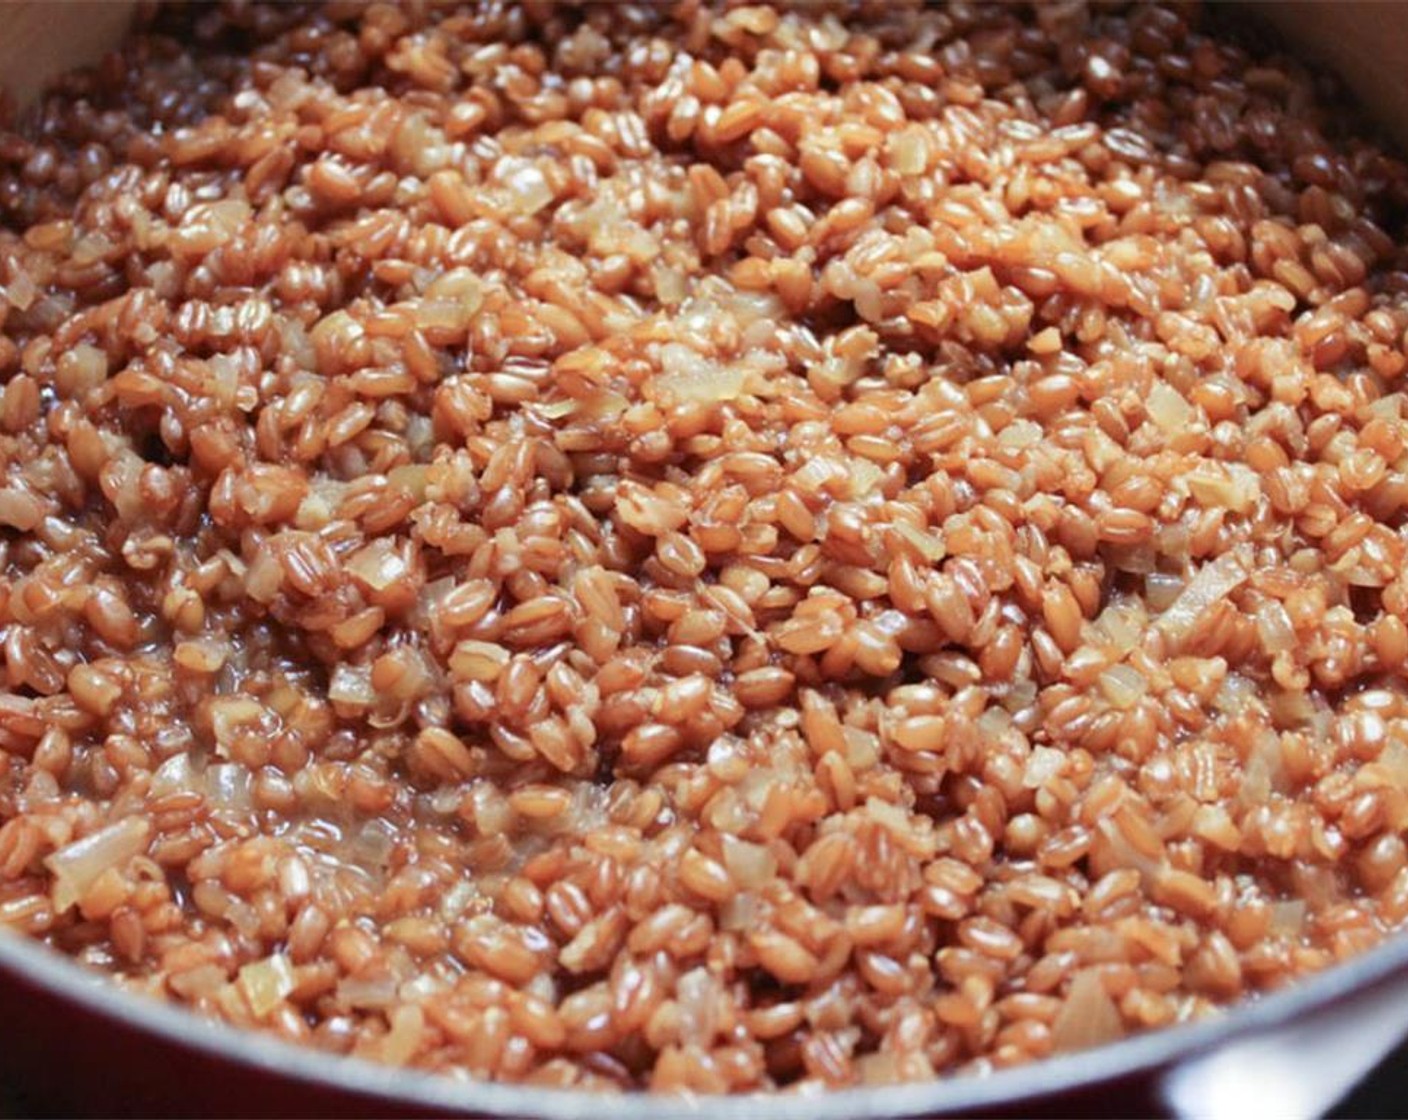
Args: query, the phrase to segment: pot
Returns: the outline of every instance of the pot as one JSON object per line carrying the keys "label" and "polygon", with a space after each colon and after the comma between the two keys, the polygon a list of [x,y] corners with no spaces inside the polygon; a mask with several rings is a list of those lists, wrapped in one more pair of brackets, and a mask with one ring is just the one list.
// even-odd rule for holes
{"label": "pot", "polygon": [[[25,1113],[112,1115],[368,1116],[372,1115],[538,1117],[548,1120],[661,1120],[672,1117],[724,1120],[853,1120],[946,1115],[1177,1115],[1217,1120],[1254,1114],[1309,1118],[1323,1113],[1408,1033],[1408,935],[1288,989],[1229,1010],[1218,1017],[980,1078],[956,1077],[925,1084],[843,1090],[819,1096],[688,1099],[640,1095],[610,1098],[563,1090],[500,1085],[399,1070],[301,1048],[201,1019],[179,1008],[126,995],[54,952],[0,930],[0,1082],[0,1098]],[[1252,13],[1298,51],[1338,71],[1379,123],[1408,149],[1408,24],[1395,4],[1301,2],[1255,7]],[[78,0],[66,4],[10,3],[0,44],[0,80],[22,105],[55,73],[94,60],[120,37],[133,5]]]}

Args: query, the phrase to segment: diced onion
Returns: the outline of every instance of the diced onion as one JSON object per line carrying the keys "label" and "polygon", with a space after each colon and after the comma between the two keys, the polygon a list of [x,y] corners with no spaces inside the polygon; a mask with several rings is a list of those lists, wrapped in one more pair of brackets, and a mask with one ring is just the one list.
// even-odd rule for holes
{"label": "diced onion", "polygon": [[1006,448],[1023,448],[1035,445],[1045,438],[1045,434],[1040,425],[1028,420],[1016,420],[1002,429],[997,440],[999,446]]}
{"label": "diced onion", "polygon": [[679,402],[711,403],[732,400],[742,395],[751,369],[739,362],[724,364],[707,358],[685,345],[671,342],[664,345],[661,350],[662,375],[657,379],[657,384],[668,391]]}
{"label": "diced onion", "polygon": [[450,887],[441,900],[438,910],[440,917],[446,921],[452,921],[461,915],[478,894],[478,887],[472,882],[462,879]]}
{"label": "diced onion", "polygon": [[1308,911],[1307,903],[1303,899],[1288,900],[1272,903],[1270,925],[1272,932],[1286,936],[1299,937],[1303,931]]}
{"label": "diced onion", "polygon": [[399,982],[395,976],[385,975],[372,978],[345,977],[337,985],[335,995],[339,1002],[351,1008],[366,1009],[383,1009],[391,1006],[398,1001]]}
{"label": "diced onion", "polygon": [[910,854],[922,858],[932,856],[937,848],[937,841],[932,832],[923,830],[915,822],[906,808],[871,796],[866,803],[866,810],[871,819],[888,830],[892,837],[900,847]]}
{"label": "diced onion", "polygon": [[759,889],[774,877],[777,867],[776,858],[767,846],[749,842],[726,834],[723,839],[723,852],[724,862],[731,878],[743,890]]}
{"label": "diced onion", "polygon": [[1258,607],[1256,617],[1258,633],[1265,651],[1272,654],[1294,649],[1296,639],[1294,629],[1288,613],[1280,600],[1268,599]]}
{"label": "diced onion", "polygon": [[522,214],[533,215],[553,202],[555,195],[544,174],[539,168],[527,160],[509,157],[499,160],[497,176],[507,189],[511,208]]}
{"label": "diced onion", "polygon": [[1098,617],[1095,624],[1108,640],[1107,645],[1118,654],[1123,655],[1138,645],[1144,629],[1145,623],[1144,613],[1128,603],[1108,606]]}
{"label": "diced onion", "polygon": [[850,460],[848,465],[851,477],[851,489],[853,498],[862,498],[874,492],[885,477],[883,471],[874,463],[861,457],[857,457]]}
{"label": "diced onion", "polygon": [[149,788],[149,794],[153,797],[161,797],[172,793],[188,791],[199,788],[201,784],[200,777],[196,774],[189,754],[183,749],[163,762],[153,774]]}
{"label": "diced onion", "polygon": [[2,289],[9,303],[21,312],[26,311],[33,305],[39,293],[39,289],[30,276],[20,268],[14,267],[14,275],[7,288]]}
{"label": "diced onion", "polygon": [[44,865],[54,876],[52,899],[55,909],[61,913],[77,903],[104,872],[111,868],[120,867],[146,850],[151,828],[147,820],[136,817],[127,817],[65,846],[45,858]]}
{"label": "diced onion", "polygon": [[1108,560],[1115,570],[1128,573],[1143,575],[1156,571],[1158,553],[1153,543],[1143,542],[1136,544],[1110,547]]}
{"label": "diced onion", "polygon": [[1226,598],[1250,578],[1247,550],[1239,549],[1220,556],[1202,567],[1170,607],[1155,624],[1176,642],[1181,642],[1191,634],[1212,606]]}
{"label": "diced onion", "polygon": [[212,963],[193,967],[181,972],[172,973],[166,980],[171,991],[188,1001],[214,996],[216,992],[227,985],[227,974],[224,968],[217,964]]}
{"label": "diced onion", "polygon": [[1234,716],[1247,710],[1249,705],[1259,705],[1262,689],[1256,682],[1247,677],[1237,673],[1228,673],[1222,682],[1214,699],[1214,706],[1225,715]]}
{"label": "diced onion", "polygon": [[1305,728],[1315,720],[1320,711],[1312,695],[1306,692],[1293,690],[1271,689],[1265,693],[1266,704],[1275,724],[1279,728]]}
{"label": "diced onion", "polygon": [[1161,874],[1166,862],[1166,858],[1157,858],[1142,850],[1129,840],[1114,819],[1107,817],[1097,821],[1096,829],[1108,845],[1115,866],[1136,869],[1147,883]]}
{"label": "diced onion", "polygon": [[408,464],[393,468],[388,474],[388,484],[390,488],[412,497],[418,502],[424,501],[427,486],[428,468],[420,464]]}
{"label": "diced onion", "polygon": [[1198,837],[1227,851],[1235,851],[1241,840],[1241,834],[1224,806],[1220,805],[1201,805],[1195,812],[1192,824],[1192,831]]}
{"label": "diced onion", "polygon": [[1395,739],[1390,741],[1384,748],[1377,759],[1378,764],[1384,768],[1402,790],[1408,793],[1408,745]]}
{"label": "diced onion", "polygon": [[1099,685],[1106,698],[1115,709],[1126,710],[1132,707],[1144,694],[1147,688],[1147,681],[1144,676],[1131,666],[1126,664],[1117,664],[1107,669],[1100,675]]}
{"label": "diced onion", "polygon": [[293,970],[288,958],[282,954],[274,954],[269,957],[244,966],[239,970],[237,983],[254,1016],[262,1019],[271,1013],[294,990],[295,982]]}
{"label": "diced onion", "polygon": [[1283,781],[1283,769],[1280,738],[1273,732],[1267,731],[1258,736],[1244,768],[1240,796],[1243,803],[1252,806],[1264,803],[1273,791],[1278,791]]}
{"label": "diced onion", "polygon": [[726,931],[738,931],[756,928],[761,914],[761,906],[758,898],[755,894],[744,891],[731,896],[721,907],[719,920],[720,928]]}
{"label": "diced onion", "polygon": [[225,754],[243,730],[258,724],[264,714],[264,708],[258,701],[247,697],[222,697],[211,702],[211,718],[214,735],[219,753]]}
{"label": "diced onion", "polygon": [[897,521],[893,527],[894,531],[916,550],[926,560],[934,564],[946,557],[946,548],[942,539],[935,535],[923,531],[903,521]]}
{"label": "diced onion", "polygon": [[350,707],[368,707],[375,701],[375,693],[371,684],[371,666],[354,666],[343,663],[338,665],[329,684],[328,696],[334,703],[346,705]]}
{"label": "diced onion", "polygon": [[880,755],[880,738],[876,733],[847,725],[843,729],[843,737],[845,741],[845,752],[847,763],[855,773],[868,769],[877,761]]}
{"label": "diced onion", "polygon": [[1260,495],[1260,482],[1255,472],[1241,464],[1204,464],[1187,477],[1188,490],[1201,505],[1212,508],[1224,508],[1236,513],[1245,513],[1251,509]]}
{"label": "diced onion", "polygon": [[684,974],[677,983],[680,1040],[683,1044],[706,1048],[711,1045],[718,1028],[718,984],[706,968],[698,967]]}
{"label": "diced onion", "polygon": [[1175,602],[1185,586],[1185,581],[1180,577],[1164,573],[1153,572],[1145,577],[1145,596],[1150,608],[1156,611],[1166,610]]}
{"label": "diced onion", "polygon": [[1088,968],[1076,974],[1072,981],[1065,1001],[1055,1018],[1052,1029],[1052,1040],[1056,1051],[1075,1051],[1114,1041],[1124,1036],[1125,1030],[1121,1014],[1106,990],[1099,972]]}
{"label": "diced onion", "polygon": [[406,1065],[420,1048],[425,1034],[425,1018],[421,1008],[413,1004],[403,1004],[394,1008],[389,1014],[390,1030],[381,1042],[380,1060],[394,1066]]}
{"label": "diced onion", "polygon": [[977,722],[977,727],[984,740],[995,742],[1011,727],[1012,721],[1011,713],[1001,706],[994,705],[987,708],[979,718]]}
{"label": "diced onion", "polygon": [[619,393],[608,389],[597,389],[578,402],[577,416],[582,419],[602,420],[616,418],[626,411],[630,404],[629,400]]}
{"label": "diced onion", "polygon": [[1039,746],[1033,749],[1028,759],[1023,777],[1023,785],[1029,789],[1040,789],[1048,782],[1062,773],[1066,765],[1066,755],[1061,749]]}
{"label": "diced onion", "polygon": [[380,869],[386,866],[394,849],[396,840],[396,831],[393,825],[378,819],[373,819],[364,824],[352,842],[351,848],[356,861],[362,866]]}
{"label": "diced onion", "polygon": [[658,263],[652,270],[657,299],[666,306],[675,306],[684,301],[688,294],[688,278],[681,270]]}
{"label": "diced onion", "polygon": [[347,562],[347,568],[355,577],[373,591],[381,591],[405,579],[409,572],[409,564],[405,555],[392,540],[378,539],[355,552]]}
{"label": "diced onion", "polygon": [[232,762],[210,766],[207,773],[208,797],[213,809],[237,812],[247,812],[251,806],[251,774],[245,766]]}

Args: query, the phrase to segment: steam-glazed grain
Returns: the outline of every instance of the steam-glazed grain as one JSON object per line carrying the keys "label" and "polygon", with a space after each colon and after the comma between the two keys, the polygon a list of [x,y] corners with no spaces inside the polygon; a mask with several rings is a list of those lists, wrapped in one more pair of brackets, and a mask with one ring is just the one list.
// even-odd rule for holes
{"label": "steam-glazed grain", "polygon": [[991,1070],[1197,1018],[1357,954],[1408,922],[1408,586],[1405,577],[1408,178],[1294,62],[1247,54],[1187,8],[865,4],[710,6],[195,5],[149,13],[118,56],[60,83],[0,144],[0,920],[132,989],[331,1052],[509,1082],[714,1093],[891,1082]]}

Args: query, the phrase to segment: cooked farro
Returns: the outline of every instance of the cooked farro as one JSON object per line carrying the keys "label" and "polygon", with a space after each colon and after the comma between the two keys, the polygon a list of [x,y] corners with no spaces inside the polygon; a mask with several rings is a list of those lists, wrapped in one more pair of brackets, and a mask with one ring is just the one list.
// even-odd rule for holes
{"label": "cooked farro", "polygon": [[1087,9],[1085,5],[519,6],[488,0],[477,7],[201,5],[150,12],[119,55],[64,80],[0,142],[0,662],[0,920],[141,991],[326,1050],[510,1081],[715,1092],[898,1081],[988,1070],[1194,1018],[1359,953],[1408,920],[1408,578],[1405,167],[1346,131],[1344,107],[1292,62],[1239,48],[1186,6]]}

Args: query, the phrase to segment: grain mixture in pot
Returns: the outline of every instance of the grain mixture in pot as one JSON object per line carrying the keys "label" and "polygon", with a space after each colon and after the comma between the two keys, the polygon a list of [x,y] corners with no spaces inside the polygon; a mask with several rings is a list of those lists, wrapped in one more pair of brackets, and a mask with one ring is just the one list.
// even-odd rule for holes
{"label": "grain mixture in pot", "polygon": [[562,1085],[724,1091],[899,1081],[990,1069],[1194,1018],[1362,951],[1408,919],[1408,764],[1405,350],[1408,256],[1396,242],[1408,188],[1404,167],[1357,141],[1304,73],[1208,37],[1190,8],[912,7],[508,6],[199,7],[152,15],[120,56],[63,83],[21,129],[0,139],[1,548],[0,919],[141,991],[329,1050],[468,1075]]}

